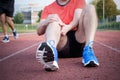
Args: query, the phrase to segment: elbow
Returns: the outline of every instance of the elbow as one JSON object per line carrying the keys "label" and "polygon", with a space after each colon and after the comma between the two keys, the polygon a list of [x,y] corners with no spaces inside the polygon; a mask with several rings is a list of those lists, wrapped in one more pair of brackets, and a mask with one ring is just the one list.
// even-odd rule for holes
{"label": "elbow", "polygon": [[37,35],[39,36],[43,34],[44,34],[41,30],[37,29]]}
{"label": "elbow", "polygon": [[36,31],[38,36],[39,35],[40,36],[41,35],[40,32],[41,32],[39,27],[37,25]]}
{"label": "elbow", "polygon": [[37,32],[37,35],[40,36],[40,34],[41,33]]}
{"label": "elbow", "polygon": [[40,36],[41,34],[39,30],[37,30],[37,35]]}
{"label": "elbow", "polygon": [[47,29],[43,26],[37,26],[37,33],[39,36],[45,33],[45,29]]}
{"label": "elbow", "polygon": [[37,35],[41,36],[40,35],[39,28],[37,26],[36,31]]}

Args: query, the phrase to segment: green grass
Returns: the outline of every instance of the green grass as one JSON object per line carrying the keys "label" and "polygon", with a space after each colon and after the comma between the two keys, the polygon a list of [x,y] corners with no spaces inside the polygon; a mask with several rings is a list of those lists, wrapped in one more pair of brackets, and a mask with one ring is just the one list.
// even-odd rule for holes
{"label": "green grass", "polygon": [[35,32],[36,30],[36,26],[27,24],[15,24],[15,26],[17,30],[19,33],[30,32]]}
{"label": "green grass", "polygon": [[107,22],[105,23],[99,23],[98,28],[98,29],[105,30],[120,30],[120,22]]}
{"label": "green grass", "polygon": [[[36,32],[36,25],[24,24],[15,24],[15,27],[18,33],[25,33]],[[107,23],[101,24],[99,22],[98,29],[99,30],[120,30],[120,23],[118,22],[109,22],[111,23]],[[11,33],[11,29],[7,26],[8,28],[8,32]],[[2,32],[2,28],[0,24],[0,34]]]}

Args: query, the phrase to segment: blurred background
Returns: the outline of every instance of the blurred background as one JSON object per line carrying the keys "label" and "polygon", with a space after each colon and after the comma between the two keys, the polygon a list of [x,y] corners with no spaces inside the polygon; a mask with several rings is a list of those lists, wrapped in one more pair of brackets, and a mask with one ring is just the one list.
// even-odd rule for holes
{"label": "blurred background", "polygon": [[[36,26],[39,22],[40,21],[41,13],[45,6],[53,2],[55,0],[15,0],[15,8],[13,20],[15,24],[15,26],[17,30],[19,33],[30,32],[35,32],[36,30]],[[99,21],[98,30],[120,30],[120,0],[86,0],[87,4],[92,4],[96,7],[96,11],[98,16]],[[0,26],[0,32],[1,34],[2,30]],[[11,29],[8,29],[8,33],[10,30]],[[1,23],[0,25],[1,26]]]}

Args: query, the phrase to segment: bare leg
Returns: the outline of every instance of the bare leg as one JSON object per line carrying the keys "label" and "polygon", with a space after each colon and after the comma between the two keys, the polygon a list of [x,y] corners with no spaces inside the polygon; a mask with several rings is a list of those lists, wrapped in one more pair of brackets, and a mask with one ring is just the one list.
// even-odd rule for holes
{"label": "bare leg", "polygon": [[94,6],[90,5],[88,5],[84,8],[86,9],[83,9],[83,12],[82,12],[79,24],[79,28],[77,32],[76,33],[76,38],[78,42],[84,42],[85,41],[86,42],[83,52],[83,56],[81,57],[83,57],[82,61],[85,67],[86,66],[92,67],[99,66],[99,63],[95,55],[94,56],[94,51],[92,47],[92,43],[94,40],[94,38],[98,22],[97,17]]}
{"label": "bare leg", "polygon": [[[57,22],[52,22],[54,23],[50,23],[47,27],[45,34],[46,36],[46,41],[54,40],[55,44],[54,43],[54,47],[57,47],[57,45],[60,39],[60,30],[61,28]],[[50,36],[50,34],[51,34],[51,35]]]}
{"label": "bare leg", "polygon": [[56,48],[60,39],[60,30],[61,28],[57,22],[52,22],[51,24],[50,22],[46,29],[45,33],[46,41],[45,43],[41,43],[38,47],[36,54],[36,57],[39,62],[41,62],[41,64],[44,64],[44,69],[47,71],[55,71],[59,69],[58,62],[58,54]]}
{"label": "bare leg", "polygon": [[6,19],[8,24],[12,31],[14,31],[14,24],[11,17],[6,16]]}
{"label": "bare leg", "polygon": [[77,32],[76,33],[76,38],[78,42],[82,42],[86,41],[86,45],[88,45],[89,42],[94,41],[94,38],[96,30],[98,23],[96,12],[94,6],[90,5],[88,5],[84,8],[86,9],[83,9],[83,12],[82,12],[79,24],[79,28]]}
{"label": "bare leg", "polygon": [[5,14],[1,14],[0,16],[2,25],[2,27],[4,35],[7,35],[7,31],[6,22]]}

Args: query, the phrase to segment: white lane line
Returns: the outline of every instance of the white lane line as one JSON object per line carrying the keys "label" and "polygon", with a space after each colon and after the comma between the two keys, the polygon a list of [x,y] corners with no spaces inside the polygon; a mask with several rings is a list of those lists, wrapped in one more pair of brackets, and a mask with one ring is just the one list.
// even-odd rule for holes
{"label": "white lane line", "polygon": [[39,44],[40,43],[37,43],[33,45],[23,49],[11,54],[11,55],[5,57],[1,59],[0,58],[0,62],[1,62],[8,59],[12,57],[25,51],[29,49],[34,47],[35,46]]}
{"label": "white lane line", "polygon": [[[22,52],[23,52],[39,44],[40,43],[37,43],[35,44],[24,49],[23,49],[11,54],[11,55],[5,57],[1,59],[0,58],[0,62],[1,62],[14,56],[21,53]],[[112,47],[101,42],[97,41],[94,41],[97,43],[101,45],[110,49],[119,53],[120,53],[120,50]]]}
{"label": "white lane line", "polygon": [[120,53],[120,50],[112,47],[101,42],[97,41],[94,41],[97,43],[101,45],[110,49],[119,53]]}

